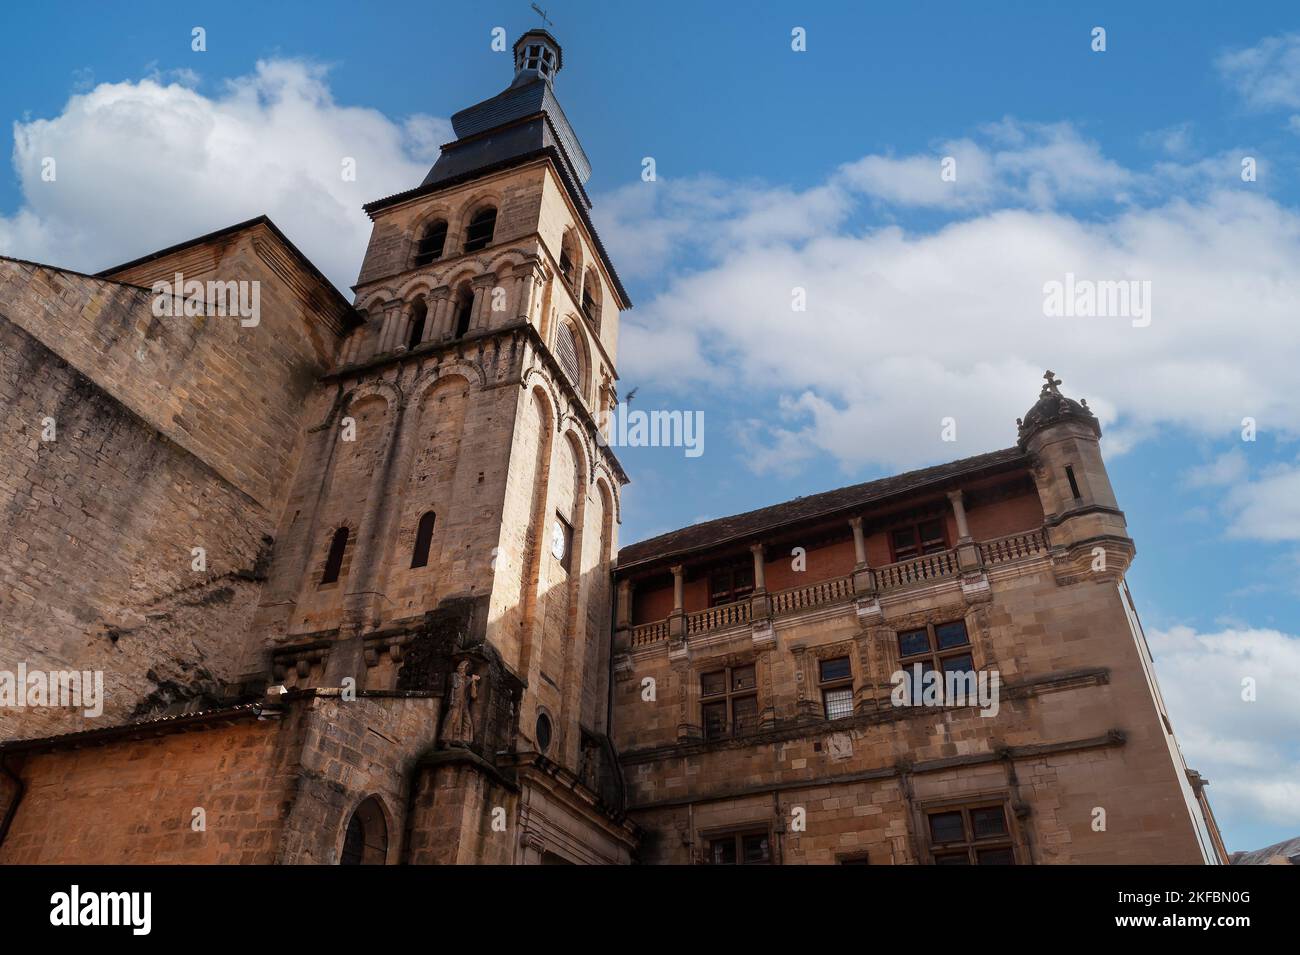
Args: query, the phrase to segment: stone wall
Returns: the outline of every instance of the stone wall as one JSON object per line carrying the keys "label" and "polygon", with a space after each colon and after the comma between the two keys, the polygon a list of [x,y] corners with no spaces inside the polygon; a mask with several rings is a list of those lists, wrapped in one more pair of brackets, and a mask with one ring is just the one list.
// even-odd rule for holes
{"label": "stone wall", "polygon": [[[25,783],[26,791],[0,853],[0,864],[99,864],[214,863],[267,864],[275,861],[282,825],[296,786],[293,736],[281,732],[278,723],[244,720],[228,726],[137,740],[124,739],[102,745],[9,759]],[[205,832],[192,829],[196,807],[205,810]]]}
{"label": "stone wall", "polygon": [[[671,661],[666,646],[631,654],[616,690],[615,726],[634,819],[651,832],[646,861],[686,861],[707,842],[708,833],[768,824],[785,861],[830,862],[863,850],[873,861],[929,862],[924,812],[943,803],[991,801],[1002,804],[1016,829],[1018,862],[1202,862],[1179,775],[1186,770],[1170,755],[1167,724],[1149,690],[1115,577],[1061,585],[1046,559],[995,574],[989,601],[965,599],[958,582],[882,599],[883,619],[860,623],[854,607],[777,621],[775,645],[756,648],[747,627],[693,644],[688,659]],[[888,703],[889,675],[898,668],[897,631],[955,619],[966,621],[977,668],[1001,672],[1000,711],[986,718],[973,708],[897,708]],[[680,722],[699,723],[699,675],[720,666],[757,663],[759,707],[772,707],[778,723],[751,738],[710,742],[676,740]],[[817,661],[841,655],[851,658],[857,712],[833,722],[821,717]],[[806,830],[794,830],[791,809],[806,811]],[[657,701],[644,699],[644,678],[656,679]],[[1105,829],[1094,829],[1098,808],[1105,811]]]}
{"label": "stone wall", "polygon": [[[241,670],[244,632],[257,599],[272,527],[267,511],[198,458],[163,435],[20,328],[0,316],[0,404],[6,408],[0,428],[0,634],[0,669],[13,670],[23,661],[29,669],[102,671],[106,701],[102,718],[87,720],[80,709],[0,709],[0,738],[31,737],[120,722],[139,709],[214,688],[217,681],[235,679]],[[43,418],[55,419],[54,441],[41,441]],[[194,547],[206,550],[206,570],[193,570]]]}

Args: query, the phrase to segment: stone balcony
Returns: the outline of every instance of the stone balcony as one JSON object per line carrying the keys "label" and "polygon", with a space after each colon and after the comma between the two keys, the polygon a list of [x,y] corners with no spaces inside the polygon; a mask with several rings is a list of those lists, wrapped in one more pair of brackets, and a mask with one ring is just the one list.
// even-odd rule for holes
{"label": "stone balcony", "polygon": [[759,591],[742,600],[695,611],[678,611],[663,619],[622,628],[616,635],[616,646],[626,650],[642,650],[656,645],[744,627],[754,629],[756,641],[760,632],[771,633],[772,621],[838,605],[856,605],[858,614],[865,615],[863,605],[875,605],[882,598],[904,595],[908,591],[950,582],[973,594],[988,588],[988,571],[1005,566],[1044,559],[1050,554],[1047,528],[1039,528],[984,541],[962,541],[957,547],[877,567],[863,567],[846,576],[832,578],[770,593]]}

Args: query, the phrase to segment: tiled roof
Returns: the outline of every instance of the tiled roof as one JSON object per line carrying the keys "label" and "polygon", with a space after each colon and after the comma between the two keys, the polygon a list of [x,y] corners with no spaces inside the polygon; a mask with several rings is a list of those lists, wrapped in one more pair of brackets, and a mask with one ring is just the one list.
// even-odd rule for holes
{"label": "tiled roof", "polygon": [[700,523],[621,548],[618,555],[618,569],[623,572],[634,566],[750,537],[785,526],[836,514],[972,473],[1027,464],[1027,457],[1018,448],[1010,448],[800,498],[740,514]]}
{"label": "tiled roof", "polygon": [[1279,857],[1290,860],[1294,864],[1300,864],[1300,836],[1261,849],[1244,852],[1236,852],[1231,855],[1230,860],[1232,865],[1254,865],[1269,864],[1270,860]]}

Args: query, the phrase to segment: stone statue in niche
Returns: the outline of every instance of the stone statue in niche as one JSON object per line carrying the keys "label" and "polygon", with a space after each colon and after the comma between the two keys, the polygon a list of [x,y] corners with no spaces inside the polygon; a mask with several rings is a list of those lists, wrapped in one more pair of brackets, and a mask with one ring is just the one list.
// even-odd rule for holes
{"label": "stone statue in niche", "polygon": [[479,676],[470,672],[470,661],[462,660],[451,677],[451,685],[448,704],[443,726],[442,739],[446,745],[468,745],[474,742],[474,726],[472,710],[473,701],[477,699]]}

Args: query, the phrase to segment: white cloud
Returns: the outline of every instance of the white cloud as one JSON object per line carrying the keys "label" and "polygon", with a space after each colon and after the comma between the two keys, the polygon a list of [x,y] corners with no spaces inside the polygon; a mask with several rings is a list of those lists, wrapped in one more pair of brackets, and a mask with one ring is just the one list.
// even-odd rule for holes
{"label": "white cloud", "polygon": [[1300,108],[1300,34],[1293,33],[1266,38],[1251,47],[1225,52],[1216,61],[1217,70],[1251,108],[1262,110]]}
{"label": "white cloud", "polygon": [[1183,122],[1148,132],[1141,137],[1141,144],[1147,147],[1159,149],[1172,157],[1180,158],[1185,156],[1191,151],[1193,142],[1191,122]]}
{"label": "white cloud", "polygon": [[[846,466],[909,467],[1010,445],[1015,421],[1031,404],[1046,366],[1064,377],[1066,394],[1087,397],[1107,429],[1107,454],[1117,454],[1172,427],[1219,437],[1236,431],[1247,414],[1293,435],[1300,423],[1300,392],[1288,385],[1300,355],[1300,327],[1292,316],[1300,292],[1300,215],[1237,182],[1231,154],[1139,173],[1122,170],[1067,127],[1005,122],[983,129],[984,145],[962,140],[949,144],[978,171],[963,198],[943,206],[937,193],[938,157],[868,158],[841,168],[820,187],[798,195],[775,189],[764,202],[749,183],[728,194],[725,182],[669,185],[706,202],[675,201],[635,199],[637,185],[620,192],[620,208],[602,226],[631,251],[640,237],[655,236],[654,259],[679,267],[658,297],[640,305],[624,324],[622,362],[625,377],[678,382],[682,389],[745,390],[784,412],[769,422],[765,455],[759,433],[750,434],[750,465],[762,471],[825,451]],[[1151,282],[1152,322],[1144,329],[1123,318],[1045,318],[1043,284],[1065,277]],[[916,232],[862,222],[875,203],[939,208],[949,219]],[[754,207],[767,211],[760,241],[745,243],[744,221]],[[833,214],[809,216],[803,202],[806,195],[834,196]],[[957,418],[957,443],[940,442],[941,419]],[[793,288],[807,290],[807,312],[791,311]],[[785,236],[770,225],[778,207],[792,224]]]}
{"label": "white cloud", "polygon": [[[1166,703],[1187,762],[1211,780],[1210,797],[1220,824],[1227,830],[1261,822],[1292,828],[1300,827],[1300,709],[1294,704],[1294,689],[1300,679],[1300,637],[1270,629],[1228,628],[1215,633],[1202,633],[1182,625],[1165,631],[1153,630],[1148,635]],[[1256,701],[1242,700],[1242,682],[1246,677],[1255,680]]]}
{"label": "white cloud", "polygon": [[1248,473],[1248,463],[1246,457],[1239,448],[1233,448],[1206,464],[1192,468],[1185,477],[1188,486],[1198,488],[1227,486],[1242,481]]}
{"label": "white cloud", "polygon": [[1230,537],[1272,541],[1300,541],[1300,466],[1276,465],[1266,471],[1257,479],[1236,484],[1228,490],[1224,500],[1224,507],[1231,516],[1227,532]]}
{"label": "white cloud", "polygon": [[[193,88],[198,78],[182,74],[169,84],[159,73],[136,82],[104,83],[70,98],[59,116],[14,125],[14,163],[22,186],[23,204],[12,216],[0,217],[0,253],[91,272],[265,212],[343,290],[355,280],[371,227],[361,204],[420,184],[438,144],[450,138],[447,121],[419,115],[397,124],[376,110],[338,105],[333,99],[322,68],[296,60],[259,61],[253,73],[227,82],[218,95],[207,96]],[[57,177],[52,183],[41,180],[43,158],[54,158]],[[356,159],[356,182],[344,181],[341,172],[344,157]]]}

